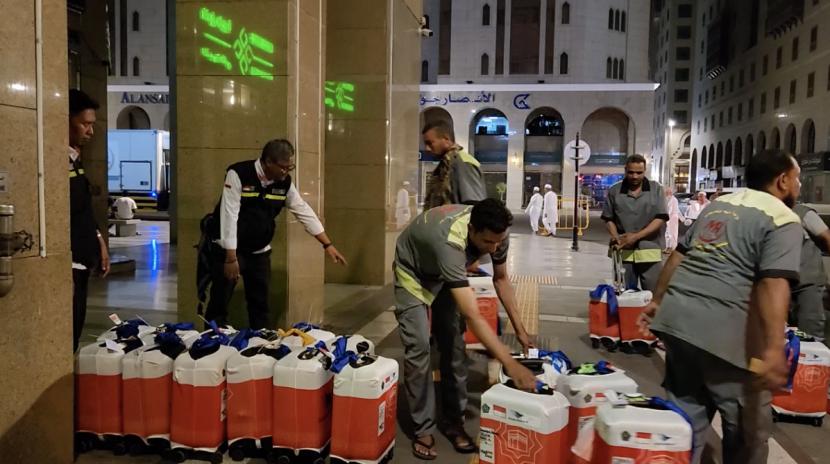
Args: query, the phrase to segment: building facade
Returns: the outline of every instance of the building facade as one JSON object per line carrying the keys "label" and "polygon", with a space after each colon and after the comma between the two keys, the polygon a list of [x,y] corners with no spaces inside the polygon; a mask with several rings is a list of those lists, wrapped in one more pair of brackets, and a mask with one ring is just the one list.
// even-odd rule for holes
{"label": "building facade", "polygon": [[109,121],[116,123],[110,128],[119,129],[153,129],[170,130],[169,105],[169,75],[167,55],[167,5],[165,0],[108,0],[109,68],[107,99]]}
{"label": "building facade", "polygon": [[[650,4],[648,0],[575,2],[559,0],[425,0],[424,15],[433,36],[422,39],[421,90],[422,125],[431,120],[444,119],[454,125],[457,142],[469,150],[482,165],[489,196],[504,198],[510,208],[518,209],[526,203],[534,187],[550,183],[559,194],[574,197],[575,176],[574,151],[565,148],[578,136],[589,146],[591,156],[579,170],[584,194],[602,202],[605,190],[622,176],[624,158],[631,153],[652,153],[654,84],[648,78]],[[435,160],[422,149],[421,188]]]}
{"label": "building facade", "polygon": [[[690,188],[696,190],[713,190],[719,187],[732,188],[744,186],[745,167],[752,155],[766,148],[781,148],[798,156],[830,150],[830,116],[823,107],[830,97],[830,42],[826,39],[830,30],[830,2],[822,0],[770,1],[750,0],[707,0],[695,3],[694,61],[692,75],[694,81],[691,101]],[[802,194],[810,202],[827,202],[822,174],[820,183],[806,182]]]}
{"label": "building facade", "polygon": [[693,71],[696,62],[704,57],[692,52],[694,48],[695,25],[694,10],[696,3],[689,0],[658,0],[653,2],[650,64],[653,71],[652,79],[660,84],[655,93],[653,127],[654,136],[652,151],[653,158],[667,160],[659,167],[660,181],[672,185],[677,192],[689,192],[689,182],[690,158]]}

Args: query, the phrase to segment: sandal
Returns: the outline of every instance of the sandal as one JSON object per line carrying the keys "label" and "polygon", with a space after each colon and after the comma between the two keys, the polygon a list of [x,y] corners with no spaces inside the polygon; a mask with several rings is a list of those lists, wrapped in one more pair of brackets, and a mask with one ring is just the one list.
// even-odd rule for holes
{"label": "sandal", "polygon": [[[412,452],[415,457],[422,460],[434,460],[438,457],[434,450],[436,443],[435,438],[431,435],[427,435],[422,437],[416,437],[412,442]],[[425,453],[418,449],[419,446],[427,450]],[[429,439],[431,443],[424,441]]]}
{"label": "sandal", "polygon": [[445,433],[446,437],[449,439],[456,452],[463,454],[471,454],[477,452],[478,448],[473,439],[466,432],[463,428],[460,427],[448,429]]}

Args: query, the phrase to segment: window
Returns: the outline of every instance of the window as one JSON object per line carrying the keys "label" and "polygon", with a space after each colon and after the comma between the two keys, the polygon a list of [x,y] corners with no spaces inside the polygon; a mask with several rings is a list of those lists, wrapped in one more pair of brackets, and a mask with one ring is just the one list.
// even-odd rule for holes
{"label": "window", "polygon": [[706,15],[705,11],[702,15],[702,26],[705,27],[706,25]]}
{"label": "window", "polygon": [[762,69],[761,73],[762,77],[767,75],[768,69],[768,57],[766,54],[763,58],[762,63]]}
{"label": "window", "polygon": [[608,20],[608,29],[613,31],[614,27],[614,11],[613,9],[609,9]]}
{"label": "window", "polygon": [[688,82],[689,80],[689,69],[687,68],[678,68],[675,72],[675,81],[682,82]]}
{"label": "window", "polygon": [[699,81],[702,81],[703,79],[703,67],[699,68]]}
{"label": "window", "polygon": [[776,69],[780,69],[782,65],[783,59],[783,51],[782,47],[778,47],[777,51],[776,52]]}
{"label": "window", "polygon": [[781,92],[780,91],[780,87],[776,87],[774,91],[774,94],[773,109],[778,109],[780,106],[780,96]]}
{"label": "window", "polygon": [[485,53],[481,55],[480,64],[480,74],[483,75],[488,75],[489,73],[489,55]]}
{"label": "window", "polygon": [[568,2],[566,2],[562,5],[561,10],[561,24],[570,24],[570,6]]}
{"label": "window", "polygon": [[796,100],[797,82],[797,80],[792,80],[790,83],[789,103],[794,104]]}
{"label": "window", "polygon": [[691,52],[689,47],[677,47],[676,50],[676,59],[680,61],[684,61],[690,59]]}
{"label": "window", "polygon": [[750,98],[748,102],[747,114],[747,118],[750,119],[754,116],[754,98]]}
{"label": "window", "polygon": [[728,109],[727,116],[727,125],[731,125],[733,121],[733,107],[730,106]]}
{"label": "window", "polygon": [[134,57],[133,60],[133,76],[139,76],[140,74],[140,61],[138,57]]}
{"label": "window", "polygon": [[814,94],[815,74],[813,71],[812,73],[808,74],[807,83],[807,95],[806,93],[807,98],[811,98]]}
{"label": "window", "polygon": [[612,75],[613,79],[617,79],[619,75],[618,71],[619,67],[619,64],[618,59],[615,58],[613,61],[613,66]]}
{"label": "window", "polygon": [[702,40],[701,39],[700,46],[700,52],[702,56],[705,52],[705,42]]}
{"label": "window", "polygon": [[818,31],[817,26],[815,26],[811,29],[810,40],[810,46],[809,48],[811,52],[816,50],[817,46],[817,39]]}
{"label": "window", "polygon": [[486,3],[482,8],[482,26],[488,26],[490,25],[491,17],[490,6]]}
{"label": "window", "polygon": [[612,60],[609,56],[606,61],[606,78],[610,79],[611,77],[612,79]]}
{"label": "window", "polygon": [[745,71],[742,67],[739,72],[738,86],[739,88],[743,88],[745,81]]}
{"label": "window", "polygon": [[424,15],[423,17],[424,19],[424,23],[425,23],[424,27],[428,29],[430,28],[430,19],[428,15]]}
{"label": "window", "polygon": [[792,61],[796,61],[798,59],[799,45],[799,41],[798,37],[795,37],[792,42],[792,48],[791,53],[792,57]]}
{"label": "window", "polygon": [[756,63],[753,61],[750,65],[749,82],[751,83],[755,81],[756,73]]}
{"label": "window", "polygon": [[766,103],[767,97],[766,99],[766,94],[765,92],[761,94],[760,101],[760,114],[764,114],[766,111]]}
{"label": "window", "polygon": [[729,79],[729,91],[730,93],[734,92],[735,76],[733,75],[731,75]]}
{"label": "window", "polygon": [[737,120],[738,122],[742,121],[743,117],[743,104],[741,103],[739,103],[737,107]]}
{"label": "window", "polygon": [[677,31],[677,39],[690,39],[691,37],[691,27],[689,26],[678,26]]}
{"label": "window", "polygon": [[624,60],[622,59],[620,59],[619,68],[619,78],[620,80],[624,80],[625,78],[625,67]]}
{"label": "window", "polygon": [[560,56],[560,74],[564,75],[568,74],[568,54],[563,52]]}
{"label": "window", "polygon": [[725,90],[726,88],[726,82],[724,79],[721,83],[720,94],[723,96],[727,95],[726,94]]}
{"label": "window", "polygon": [[140,31],[140,16],[138,12],[134,11],[132,15],[132,31]]}
{"label": "window", "polygon": [[717,87],[715,84],[712,88],[712,96],[713,102],[714,102],[717,96]]}
{"label": "window", "polygon": [[712,114],[711,117],[710,125],[713,130],[715,129],[715,121],[716,115],[714,114]]}
{"label": "window", "polygon": [[698,108],[701,108],[702,106],[702,99],[703,95],[701,94],[699,94],[698,97]]}
{"label": "window", "polygon": [[429,64],[427,60],[423,60],[421,66],[421,82],[428,82],[429,78]]}
{"label": "window", "polygon": [[626,30],[626,13],[624,10],[621,14],[621,22],[620,26],[621,26],[620,30],[623,32],[627,31]]}
{"label": "window", "polygon": [[688,102],[688,90],[684,89],[676,89],[674,93],[674,102],[677,103],[683,103]]}
{"label": "window", "polygon": [[724,114],[722,110],[719,113],[719,119],[718,117],[719,123],[719,127],[723,127],[724,123]]}
{"label": "window", "polygon": [[614,14],[614,30],[620,30],[620,11],[618,10],[616,10]]}
{"label": "window", "polygon": [[705,102],[708,106],[709,100],[709,92],[710,91],[706,90],[705,95]]}
{"label": "window", "polygon": [[675,111],[674,113],[674,117],[675,121],[679,124],[686,124],[687,122],[687,112],[685,111]]}
{"label": "window", "polygon": [[704,133],[707,132],[708,128],[708,118],[704,118]]}
{"label": "window", "polygon": [[698,120],[696,124],[696,128],[697,134],[700,134],[700,120]]}
{"label": "window", "polygon": [[[678,17],[681,18],[691,18],[692,16],[692,5],[690,4],[682,4],[678,6]],[[705,17],[704,19],[704,24],[705,22]]]}

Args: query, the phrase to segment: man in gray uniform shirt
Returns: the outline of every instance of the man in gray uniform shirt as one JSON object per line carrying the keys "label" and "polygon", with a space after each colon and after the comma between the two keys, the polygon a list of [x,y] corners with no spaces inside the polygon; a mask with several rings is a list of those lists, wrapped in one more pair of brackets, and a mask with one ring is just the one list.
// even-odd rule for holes
{"label": "man in gray uniform shirt", "polygon": [[601,218],[605,223],[611,239],[611,246],[620,249],[625,270],[626,287],[654,291],[661,268],[662,252],[665,248],[665,237],[663,226],[669,218],[662,186],[657,181],[651,181],[645,177],[646,161],[642,155],[634,154],[627,158],[625,168],[625,179],[609,188]]}
{"label": "man in gray uniform shirt", "polygon": [[820,341],[825,341],[825,312],[823,304],[823,296],[827,279],[822,259],[822,251],[830,252],[830,229],[813,209],[803,204],[798,204],[792,209],[800,217],[803,228],[803,236],[801,258],[800,280],[798,286],[793,289],[793,319],[800,330]]}
{"label": "man in gray uniform shirt", "polygon": [[484,199],[486,195],[479,163],[472,155],[468,153],[460,146],[455,143],[453,129],[445,121],[439,121],[432,123],[426,124],[422,132],[425,149],[442,159],[431,176],[425,201],[425,210],[431,208],[447,204],[464,204],[471,205]]}
{"label": "man in gray uniform shirt", "polygon": [[[436,459],[433,434],[436,427],[436,408],[434,387],[430,373],[430,328],[427,307],[432,304],[432,326],[436,337],[461,314],[472,331],[496,359],[502,363],[519,388],[532,389],[536,383],[533,374],[515,361],[480,315],[475,297],[467,279],[467,265],[488,254],[493,260],[497,278],[505,272],[508,246],[508,229],[512,222],[512,214],[496,199],[485,199],[473,207],[462,205],[446,205],[433,208],[414,219],[398,238],[394,261],[396,314],[405,357],[403,383],[415,434],[412,449],[416,457],[429,460]],[[455,365],[449,371],[450,379],[443,378],[449,365],[442,352],[442,412],[448,426],[445,432],[456,450],[463,453],[476,452],[475,444],[463,429],[464,412],[466,405],[466,368],[459,372]],[[452,298],[453,305],[434,305],[440,291]],[[525,332],[517,317],[510,316],[517,333]],[[498,292],[509,314],[513,311],[513,303],[506,301],[503,294]],[[454,380],[464,393],[461,398],[452,390],[455,386]]]}
{"label": "man in gray uniform shirt", "polygon": [[669,399],[679,405],[692,419],[694,432],[693,463],[699,463],[712,417],[716,411],[721,415],[723,427],[723,464],[761,464],[767,462],[768,448],[767,443],[772,425],[769,394],[786,383],[788,368],[784,350],[784,332],[790,300],[790,284],[798,282],[802,232],[798,217],[791,209],[800,191],[799,168],[794,158],[779,151],[765,151],[752,158],[746,170],[747,189],[723,196],[705,208],[668,260],[660,276],[652,302],[640,318],[641,330],[646,333],[651,330],[661,338],[666,348],[666,367],[664,383]]}

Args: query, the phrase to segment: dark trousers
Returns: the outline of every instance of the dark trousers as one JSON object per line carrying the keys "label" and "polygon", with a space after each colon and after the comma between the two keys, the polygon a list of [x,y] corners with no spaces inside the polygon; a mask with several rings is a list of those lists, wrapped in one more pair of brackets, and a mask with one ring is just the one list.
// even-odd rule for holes
{"label": "dark trousers", "polygon": [[691,417],[694,434],[694,447],[691,464],[700,463],[710,424],[716,411],[720,413],[723,431],[722,448],[722,463],[727,464],[763,464],[767,462],[768,452],[768,441],[772,428],[771,393],[756,387],[754,376],[750,371],[739,368],[691,344],[672,336],[662,335],[666,350],[666,368],[664,384],[669,399],[679,406]]}
{"label": "dark trousers", "polygon": [[87,305],[88,283],[91,271],[87,270],[72,269],[73,277],[73,354],[78,348],[80,339],[85,320]]}
{"label": "dark trousers", "polygon": [[[269,328],[269,308],[268,304],[269,284],[271,272],[270,251],[258,254],[248,253],[237,253],[241,277],[243,281],[249,319],[249,327],[253,329]],[[209,321],[214,321],[221,326],[227,324],[228,306],[234,290],[236,283],[226,279],[224,275],[225,251],[217,246],[212,252],[212,281],[209,300],[206,310],[205,318]]]}

